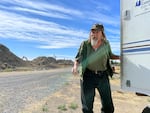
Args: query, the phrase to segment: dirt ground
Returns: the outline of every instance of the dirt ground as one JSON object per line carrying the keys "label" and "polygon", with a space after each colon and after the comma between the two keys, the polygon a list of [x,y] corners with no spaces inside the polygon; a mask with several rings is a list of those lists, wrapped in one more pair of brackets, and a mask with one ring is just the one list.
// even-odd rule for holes
{"label": "dirt ground", "polygon": [[[81,109],[80,96],[80,88],[79,77],[71,77],[70,81],[65,84],[59,91],[57,91],[49,97],[46,100],[40,107],[32,112],[33,113],[82,113]],[[138,96],[134,94],[136,93],[123,91],[119,88],[120,86],[120,81],[119,77],[114,77],[116,78],[110,79],[111,85],[118,87],[118,88],[113,89],[112,92],[113,100],[115,108],[115,112],[113,113],[142,113],[143,108],[150,104],[150,97],[142,96]],[[100,103],[99,95],[98,94],[96,90],[96,93],[94,105],[94,113],[100,113],[101,104]]]}

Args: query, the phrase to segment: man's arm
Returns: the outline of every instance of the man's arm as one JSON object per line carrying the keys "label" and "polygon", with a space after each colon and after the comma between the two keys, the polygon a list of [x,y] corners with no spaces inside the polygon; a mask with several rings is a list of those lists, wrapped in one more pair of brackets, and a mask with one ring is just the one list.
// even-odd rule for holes
{"label": "man's arm", "polygon": [[120,56],[113,54],[111,55],[111,59],[118,60],[120,59]]}
{"label": "man's arm", "polygon": [[75,75],[79,74],[78,73],[78,66],[79,64],[77,60],[75,60],[74,63],[72,70],[72,73]]}

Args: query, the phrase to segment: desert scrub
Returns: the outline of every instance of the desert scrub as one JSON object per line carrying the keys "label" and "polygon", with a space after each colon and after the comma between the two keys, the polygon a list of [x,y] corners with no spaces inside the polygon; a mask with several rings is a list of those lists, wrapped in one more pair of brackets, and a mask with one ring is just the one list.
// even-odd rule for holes
{"label": "desert scrub", "polygon": [[69,85],[69,82],[65,82],[64,85],[67,85],[65,86]]}
{"label": "desert scrub", "polygon": [[63,111],[66,111],[67,109],[65,104],[61,105],[59,105],[58,108],[59,109]]}
{"label": "desert scrub", "polygon": [[69,108],[74,109],[74,110],[78,108],[78,105],[75,103],[71,103],[69,106]]}
{"label": "desert scrub", "polygon": [[42,110],[44,112],[48,112],[48,106],[47,105],[43,105]]}

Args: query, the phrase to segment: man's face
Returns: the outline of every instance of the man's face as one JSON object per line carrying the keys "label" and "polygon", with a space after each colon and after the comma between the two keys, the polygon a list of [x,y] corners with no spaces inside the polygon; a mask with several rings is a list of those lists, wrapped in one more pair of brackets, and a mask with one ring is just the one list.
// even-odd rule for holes
{"label": "man's face", "polygon": [[101,38],[101,33],[102,35],[101,31],[93,30],[91,30],[91,35],[90,33],[91,37],[91,44],[92,46],[96,46],[98,42]]}
{"label": "man's face", "polygon": [[92,46],[96,46],[98,42],[99,38],[98,35],[99,31],[95,30],[91,30],[91,44]]}
{"label": "man's face", "polygon": [[97,30],[91,30],[91,39],[98,40],[100,40],[102,36],[102,32]]}

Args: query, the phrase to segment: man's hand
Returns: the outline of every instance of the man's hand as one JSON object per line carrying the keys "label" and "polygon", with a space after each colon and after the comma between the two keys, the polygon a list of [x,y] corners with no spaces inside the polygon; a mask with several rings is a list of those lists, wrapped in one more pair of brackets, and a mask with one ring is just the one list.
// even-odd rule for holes
{"label": "man's hand", "polygon": [[75,60],[74,65],[72,69],[73,76],[74,75],[78,75],[79,71],[78,73],[78,62],[76,61]]}

